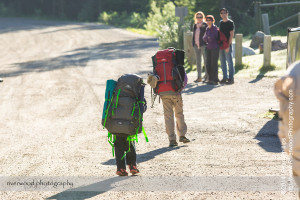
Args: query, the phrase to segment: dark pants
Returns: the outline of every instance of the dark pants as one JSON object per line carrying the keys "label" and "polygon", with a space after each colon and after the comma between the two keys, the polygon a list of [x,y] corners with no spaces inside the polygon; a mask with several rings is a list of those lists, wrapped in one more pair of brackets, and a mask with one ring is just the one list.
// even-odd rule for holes
{"label": "dark pants", "polygon": [[[127,165],[136,165],[136,154],[134,142],[131,142],[130,145],[130,150],[122,160],[121,159],[126,151],[128,151],[129,147],[129,143],[127,140],[127,136],[118,136],[117,134],[115,144],[115,154],[117,167],[118,171],[120,169],[126,169],[126,165],[127,162]],[[125,164],[125,159],[126,161],[126,163]]]}
{"label": "dark pants", "polygon": [[209,81],[212,81],[219,82],[218,75],[218,64],[219,54],[219,50],[218,48],[212,49],[208,49],[207,47],[207,64],[206,64],[208,76],[209,76]]}

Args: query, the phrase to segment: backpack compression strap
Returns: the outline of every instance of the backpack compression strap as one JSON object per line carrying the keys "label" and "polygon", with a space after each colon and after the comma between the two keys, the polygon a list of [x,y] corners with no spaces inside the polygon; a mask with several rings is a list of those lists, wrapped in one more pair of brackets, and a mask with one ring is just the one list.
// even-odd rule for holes
{"label": "backpack compression strap", "polygon": [[[127,140],[129,144],[129,149],[126,151],[121,159],[121,160],[124,159],[124,158],[129,151],[130,153],[130,148],[131,142],[135,141],[138,142],[138,132],[140,127],[138,127],[136,131],[136,134],[135,135],[131,135],[127,137]],[[139,103],[146,103],[143,101],[137,101],[137,103],[136,103],[138,107],[139,111],[139,125],[142,120],[143,122],[143,120],[140,109]],[[148,138],[143,126],[142,127],[142,131],[144,135],[146,142],[149,142]],[[134,112],[136,107],[134,103],[133,111],[132,112],[132,116]]]}
{"label": "backpack compression strap", "polygon": [[116,140],[116,136],[112,134],[109,132],[108,133],[108,141],[112,147],[112,154],[114,158],[114,144]]}

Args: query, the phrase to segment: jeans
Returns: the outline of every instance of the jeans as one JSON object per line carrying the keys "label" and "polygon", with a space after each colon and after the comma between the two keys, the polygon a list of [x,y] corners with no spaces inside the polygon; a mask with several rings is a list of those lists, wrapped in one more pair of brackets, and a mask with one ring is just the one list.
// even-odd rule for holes
{"label": "jeans", "polygon": [[202,58],[200,57],[203,57],[204,61],[205,71],[205,75],[206,79],[208,77],[207,73],[206,62],[206,46],[201,46],[203,47],[198,48],[196,44],[194,47],[194,50],[196,58],[196,62],[198,75],[198,79],[202,78]]}
{"label": "jeans", "polygon": [[219,48],[214,48],[216,49],[207,49],[207,64],[206,64],[209,80],[210,81],[219,82],[218,75],[218,66],[219,52]]}
{"label": "jeans", "polygon": [[[115,155],[117,167],[118,171],[120,169],[126,169],[126,165],[127,162],[127,165],[136,165],[136,154],[134,142],[130,142],[130,150],[122,160],[121,159],[126,151],[129,149],[129,143],[127,140],[127,136],[122,136],[116,135],[115,148]],[[126,159],[126,163],[125,164],[125,161]]]}
{"label": "jeans", "polygon": [[234,78],[235,68],[234,70],[232,55],[232,45],[230,45],[228,54],[225,50],[220,50],[219,52],[220,56],[219,54],[221,65],[221,66],[223,74],[223,79],[228,79],[227,66],[228,63],[229,73],[229,79],[233,80]]}

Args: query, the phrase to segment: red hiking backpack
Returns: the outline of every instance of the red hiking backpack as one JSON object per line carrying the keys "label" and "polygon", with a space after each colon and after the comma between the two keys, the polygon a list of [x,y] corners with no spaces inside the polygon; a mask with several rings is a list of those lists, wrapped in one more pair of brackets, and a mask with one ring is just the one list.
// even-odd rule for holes
{"label": "red hiking backpack", "polygon": [[218,29],[218,37],[217,39],[219,47],[221,50],[227,49],[229,46],[229,42],[226,37],[224,33],[220,31],[219,27]]}
{"label": "red hiking backpack", "polygon": [[152,57],[153,65],[153,73],[159,77],[159,80],[156,87],[153,91],[157,94],[161,94],[159,93],[169,91],[179,92],[183,89],[184,83],[185,70],[183,66],[184,64],[184,51],[180,50],[176,50],[173,48],[168,48],[168,49],[157,51],[157,53]]}

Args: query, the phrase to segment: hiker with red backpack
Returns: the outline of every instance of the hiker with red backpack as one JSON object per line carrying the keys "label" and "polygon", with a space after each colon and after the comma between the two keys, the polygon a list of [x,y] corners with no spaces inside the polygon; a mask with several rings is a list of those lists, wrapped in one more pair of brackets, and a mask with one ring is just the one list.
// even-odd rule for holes
{"label": "hiker with red backpack", "polygon": [[[152,57],[153,65],[153,75],[150,74],[147,81],[154,90],[155,94],[160,96],[162,100],[163,104],[164,114],[166,133],[168,134],[169,144],[170,147],[178,146],[175,131],[174,114],[176,119],[176,125],[177,133],[180,142],[187,143],[191,141],[185,137],[187,130],[187,126],[184,119],[183,108],[183,102],[181,93],[183,89],[187,83],[187,78],[184,67],[184,51],[180,50],[176,50],[173,48],[169,48],[164,50],[159,51]],[[156,81],[150,81],[154,79]]]}
{"label": "hiker with red backpack", "polygon": [[207,62],[206,64],[208,75],[209,80],[208,80],[207,84],[214,85],[218,85],[219,80],[218,77],[218,66],[219,52],[219,48],[218,39],[219,35],[217,26],[214,24],[215,20],[213,16],[211,15],[207,15],[206,17],[206,21],[208,25],[208,26],[205,33],[203,37],[203,39],[207,44]]}
{"label": "hiker with red backpack", "polygon": [[[234,82],[234,76],[235,70],[233,65],[232,52],[232,41],[234,36],[234,32],[235,26],[233,21],[228,18],[228,14],[229,14],[228,10],[226,8],[222,8],[221,10],[220,8],[220,15],[222,19],[220,22],[220,30],[226,37],[229,46],[225,49],[220,49],[219,55],[223,74],[223,78],[220,82],[220,83],[225,84],[233,84]],[[227,69],[227,65],[228,63],[229,73],[229,78],[228,76]]]}

